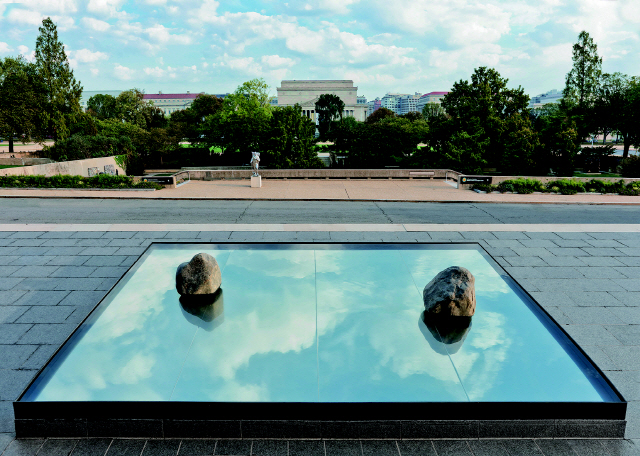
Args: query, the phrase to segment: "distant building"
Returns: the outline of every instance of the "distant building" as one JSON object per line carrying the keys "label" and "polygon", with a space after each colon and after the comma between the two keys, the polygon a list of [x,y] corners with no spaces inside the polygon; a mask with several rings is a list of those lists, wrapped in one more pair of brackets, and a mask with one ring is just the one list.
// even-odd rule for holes
{"label": "distant building", "polygon": [[562,91],[556,90],[558,89],[554,89],[546,93],[531,97],[529,104],[529,107],[532,108],[539,107],[549,103],[559,103],[562,98]]}
{"label": "distant building", "polygon": [[[199,95],[204,93],[204,92],[192,94],[189,92],[181,94],[164,94],[160,92],[157,94],[143,94],[143,101],[153,101],[154,105],[160,108],[165,115],[169,115],[175,111],[185,109],[190,106],[194,99]],[[86,111],[88,100],[95,95],[101,94],[110,95],[116,98],[124,91],[118,90],[113,90],[109,91],[83,91],[80,102],[82,109]],[[216,94],[214,95],[220,98],[224,98],[229,94]]]}
{"label": "distant building", "polygon": [[402,96],[406,96],[409,94],[391,93],[387,93],[381,100],[381,107],[388,109],[392,111],[397,114],[399,113],[399,109],[400,99]]}
{"label": "distant building", "polygon": [[80,103],[82,110],[86,112],[88,100],[95,95],[101,94],[106,95],[110,95],[114,97],[114,98],[118,96],[123,91],[119,90],[104,90],[100,91],[83,91],[81,96]]}
{"label": "distant building", "polygon": [[429,103],[434,103],[441,104],[442,100],[449,92],[432,92],[422,95],[416,104],[416,110],[421,113],[425,105]]}
{"label": "distant building", "polygon": [[[144,94],[143,99],[146,101],[153,101],[154,105],[162,110],[165,115],[170,115],[176,111],[188,108],[199,95],[204,95],[204,92],[193,94],[189,92],[185,93],[171,94],[164,94],[160,92],[157,94]],[[212,94],[215,96],[221,98],[225,98],[228,94]]]}
{"label": "distant building", "polygon": [[298,103],[302,108],[303,115],[315,122],[317,121],[315,109],[315,104],[321,94],[331,94],[336,95],[345,103],[343,117],[353,117],[357,120],[364,122],[367,108],[366,104],[358,101],[357,89],[354,85],[352,80],[283,80],[280,87],[277,88],[277,106],[292,106]]}
{"label": "distant building", "polygon": [[367,102],[367,108],[366,117],[369,117],[374,112],[381,107],[381,99],[378,97],[375,98],[377,99],[370,101]]}
{"label": "distant building", "polygon": [[199,93],[192,94],[189,92],[181,94],[164,94],[161,91],[157,94],[143,94],[143,100],[147,102],[152,101],[154,105],[162,110],[165,115],[169,115],[176,111],[188,108],[199,94]]}
{"label": "distant building", "polygon": [[404,115],[410,112],[417,112],[417,101],[421,98],[421,94],[416,92],[414,95],[404,95],[400,97],[399,96],[398,111],[395,113],[399,115]]}

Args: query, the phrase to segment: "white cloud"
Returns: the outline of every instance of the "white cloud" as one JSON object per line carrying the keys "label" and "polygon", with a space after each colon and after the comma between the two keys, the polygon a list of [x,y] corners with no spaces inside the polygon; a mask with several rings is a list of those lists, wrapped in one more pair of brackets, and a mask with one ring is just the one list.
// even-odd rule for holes
{"label": "white cloud", "polygon": [[112,26],[107,22],[89,17],[83,17],[82,21],[85,27],[89,28],[96,31],[103,32],[107,31]]}
{"label": "white cloud", "polygon": [[135,71],[127,67],[117,64],[114,68],[114,76],[119,79],[122,80],[132,80],[135,74]]}
{"label": "white cloud", "polygon": [[144,71],[147,75],[160,78],[164,76],[166,72],[165,71],[165,70],[159,67],[154,67],[156,68],[144,68]]}
{"label": "white cloud", "polygon": [[90,0],[87,6],[87,11],[100,15],[103,15],[109,17],[125,17],[126,13],[123,11],[119,11],[119,9],[126,0]]}
{"label": "white cloud", "polygon": [[50,17],[51,19],[56,25],[59,31],[64,31],[74,26],[74,19],[68,16],[47,16],[37,11],[14,8],[9,11],[6,18],[11,22],[34,26],[38,26],[42,25],[42,20],[47,17]]}
{"label": "white cloud", "polygon": [[21,0],[19,3],[24,7],[48,13],[52,12],[65,14],[77,12],[77,4],[76,0]]}
{"label": "white cloud", "polygon": [[350,12],[348,6],[357,3],[361,0],[313,0],[310,2],[305,4],[303,8],[306,11],[312,11],[317,10],[324,11],[335,14],[346,14]]}
{"label": "white cloud", "polygon": [[231,57],[225,54],[223,59],[224,65],[233,70],[238,70],[246,74],[258,76],[262,73],[262,69],[261,65],[256,62],[253,57],[249,57],[237,58]]}
{"label": "white cloud", "polygon": [[24,45],[20,45],[16,47],[20,55],[24,56],[26,60],[33,62],[35,59],[35,51],[30,51],[28,47]]}
{"label": "white cloud", "polygon": [[108,60],[108,54],[99,51],[93,52],[87,49],[79,49],[81,50],[73,51],[69,52],[70,56],[79,62],[85,63],[94,62],[101,60]]}
{"label": "white cloud", "polygon": [[0,54],[5,54],[10,52],[13,51],[13,47],[12,49],[6,42],[0,42]]}
{"label": "white cloud", "polygon": [[216,22],[218,19],[217,13],[217,9],[220,4],[217,0],[204,0],[199,8],[193,10],[191,14],[192,14],[192,22],[200,23],[203,22]]}
{"label": "white cloud", "polygon": [[285,57],[281,57],[278,55],[266,55],[262,56],[261,60],[263,64],[273,68],[284,67],[291,67],[296,63],[293,59]]}
{"label": "white cloud", "polygon": [[144,30],[145,32],[149,37],[149,38],[157,42],[164,44],[179,44],[184,45],[191,44],[192,41],[190,36],[184,35],[171,34],[169,29],[160,24],[157,24]]}
{"label": "white cloud", "polygon": [[400,40],[401,36],[397,34],[387,33],[381,33],[368,38],[368,42],[375,43],[385,45],[391,45],[395,41]]}

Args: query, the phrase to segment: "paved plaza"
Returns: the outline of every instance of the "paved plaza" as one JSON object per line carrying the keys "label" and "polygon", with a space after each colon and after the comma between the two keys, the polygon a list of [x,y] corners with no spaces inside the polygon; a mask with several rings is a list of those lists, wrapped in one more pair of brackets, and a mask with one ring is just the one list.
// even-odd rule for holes
{"label": "paved plaza", "polygon": [[[174,225],[168,228],[158,225],[120,227],[109,225],[10,225],[4,224],[0,233],[0,448],[4,450],[3,456],[30,455],[177,455],[233,454],[314,455],[350,454],[367,455],[405,454],[462,455],[539,454],[623,455],[640,453],[640,415],[640,225],[557,225],[557,232],[549,225],[412,225],[408,224],[326,225],[237,225]],[[478,242],[556,319],[605,373],[628,401],[626,440],[569,440],[551,439],[471,441],[409,441],[401,440],[325,441],[245,441],[88,439],[15,440],[12,404],[37,371],[149,245],[156,240],[182,242],[255,241],[274,242]]]}
{"label": "paved plaza", "polygon": [[267,200],[354,201],[473,202],[546,204],[578,203],[603,204],[640,205],[640,197],[608,194],[604,195],[587,193],[572,195],[548,194],[506,194],[494,193],[488,194],[456,189],[454,180],[446,182],[441,179],[332,179],[328,180],[318,179],[263,179],[263,188],[251,188],[249,179],[201,181],[191,181],[174,189],[164,189],[159,191],[105,190],[95,191],[71,189],[0,189],[0,197],[95,198],[177,199],[246,200]]}

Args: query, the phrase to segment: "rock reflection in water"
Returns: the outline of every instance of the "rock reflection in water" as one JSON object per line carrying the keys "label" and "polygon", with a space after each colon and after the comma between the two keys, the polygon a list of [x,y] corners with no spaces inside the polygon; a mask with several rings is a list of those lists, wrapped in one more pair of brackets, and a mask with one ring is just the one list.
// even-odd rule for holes
{"label": "rock reflection in water", "polygon": [[179,299],[183,315],[190,323],[202,328],[207,331],[211,331],[220,325],[224,320],[224,310],[223,289],[218,289],[217,293],[202,295],[183,295]]}
{"label": "rock reflection in water", "polygon": [[421,312],[419,319],[419,327],[423,335],[434,351],[444,355],[457,353],[461,348],[472,325],[472,317],[441,317],[425,316],[425,312]]}

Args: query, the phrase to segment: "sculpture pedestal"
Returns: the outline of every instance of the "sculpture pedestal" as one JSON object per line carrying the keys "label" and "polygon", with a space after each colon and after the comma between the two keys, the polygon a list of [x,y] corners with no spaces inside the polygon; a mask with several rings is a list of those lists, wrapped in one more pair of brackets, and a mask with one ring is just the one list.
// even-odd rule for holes
{"label": "sculpture pedestal", "polygon": [[254,188],[260,188],[262,185],[261,180],[261,176],[251,176],[251,187]]}

